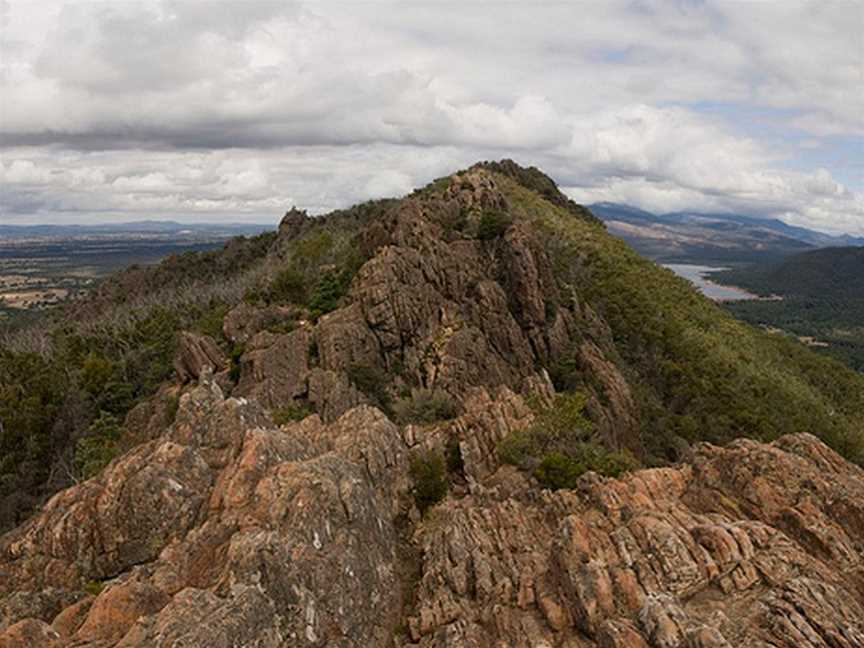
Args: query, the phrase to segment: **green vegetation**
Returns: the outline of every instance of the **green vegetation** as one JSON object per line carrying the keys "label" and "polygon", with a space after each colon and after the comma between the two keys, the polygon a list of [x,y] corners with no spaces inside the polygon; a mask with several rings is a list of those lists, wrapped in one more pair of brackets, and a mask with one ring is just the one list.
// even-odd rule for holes
{"label": "green vegetation", "polygon": [[744,301],[725,304],[726,309],[740,319],[755,325],[779,329],[789,335],[808,340],[816,351],[840,360],[860,372],[864,373],[864,247],[846,247],[821,249],[796,255],[777,262],[745,266],[711,274],[712,280],[741,287],[763,296],[782,295],[782,301]]}
{"label": "green vegetation", "polygon": [[283,407],[273,410],[272,415],[273,421],[278,425],[283,425],[302,420],[313,413],[312,409],[307,406],[301,405],[288,405]]}
{"label": "green vegetation", "polygon": [[[624,243],[608,235],[604,229],[502,178],[513,211],[534,222],[552,261],[563,294],[574,294],[580,303],[588,303],[610,324],[614,360],[635,390],[641,412],[641,436],[651,464],[679,459],[681,449],[693,442],[705,440],[720,443],[742,436],[769,441],[787,433],[809,431],[854,461],[864,464],[864,381],[861,376],[831,360],[814,354],[793,340],[765,334],[739,322],[672,273],[638,256]],[[605,343],[586,321],[583,330],[601,346]]]}
{"label": "green vegetation", "polygon": [[553,490],[575,488],[578,480],[585,472],[592,471],[611,477],[618,477],[624,473],[638,468],[638,462],[631,456],[625,453],[611,452],[599,444],[586,443],[576,446],[569,455],[558,452],[552,452],[544,456],[534,471],[534,475],[542,486]]}
{"label": "green vegetation", "polygon": [[[86,299],[72,304],[54,318],[52,312],[38,322],[5,335],[0,344],[0,531],[21,521],[41,499],[72,482],[92,476],[116,455],[123,443],[121,423],[131,408],[154,393],[173,373],[172,361],[176,351],[178,331],[191,330],[209,334],[227,348],[221,332],[221,321],[228,309],[239,301],[247,282],[256,278],[255,264],[263,246],[273,242],[272,234],[250,239],[233,239],[221,252],[193,253],[171,258],[151,269],[131,268],[109,279]],[[167,414],[173,420],[177,406]]]}
{"label": "green vegetation", "polygon": [[398,400],[393,406],[393,411],[397,421],[401,423],[429,424],[454,418],[459,414],[458,405],[450,395],[440,391],[421,388],[408,397]]}
{"label": "green vegetation", "polygon": [[373,403],[386,413],[392,413],[392,399],[387,389],[388,378],[385,372],[377,366],[361,365],[354,365],[348,368],[347,373],[349,380],[358,390],[366,395]]}
{"label": "green vegetation", "polygon": [[512,433],[499,442],[498,452],[500,459],[532,473],[543,487],[553,489],[574,488],[579,477],[587,471],[594,471],[604,475],[616,477],[624,472],[638,467],[638,462],[629,454],[622,452],[613,452],[591,441],[593,426],[584,413],[587,398],[581,393],[558,394],[551,406],[540,411],[533,425],[525,430]]}
{"label": "green vegetation", "polygon": [[413,457],[410,466],[410,474],[413,484],[412,492],[417,506],[421,513],[425,513],[427,509],[440,501],[446,496],[449,486],[445,461],[440,452],[426,451]]}
{"label": "green vegetation", "polygon": [[481,215],[478,224],[476,237],[481,240],[491,240],[503,236],[512,223],[512,218],[507,213],[500,211],[490,211],[486,210]]}
{"label": "green vegetation", "polygon": [[109,463],[119,453],[119,443],[122,431],[120,421],[110,413],[102,412],[99,417],[89,427],[84,437],[79,439],[76,444],[74,458],[75,464],[81,479],[88,479],[96,474]]}
{"label": "green vegetation", "polygon": [[290,243],[287,252],[288,262],[265,288],[255,287],[246,292],[244,298],[248,303],[291,304],[307,308],[313,320],[337,308],[347,293],[354,275],[365,260],[358,252],[356,244],[350,232],[340,231],[316,230]]}

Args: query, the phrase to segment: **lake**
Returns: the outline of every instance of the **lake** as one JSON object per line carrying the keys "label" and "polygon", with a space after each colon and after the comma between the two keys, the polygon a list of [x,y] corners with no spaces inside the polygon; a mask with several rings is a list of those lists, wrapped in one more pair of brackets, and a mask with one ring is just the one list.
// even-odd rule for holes
{"label": "lake", "polygon": [[712,272],[724,270],[728,268],[686,264],[662,264],[667,268],[671,270],[676,274],[690,281],[706,296],[716,301],[754,300],[760,297],[742,289],[731,286],[720,285],[709,280],[706,275]]}

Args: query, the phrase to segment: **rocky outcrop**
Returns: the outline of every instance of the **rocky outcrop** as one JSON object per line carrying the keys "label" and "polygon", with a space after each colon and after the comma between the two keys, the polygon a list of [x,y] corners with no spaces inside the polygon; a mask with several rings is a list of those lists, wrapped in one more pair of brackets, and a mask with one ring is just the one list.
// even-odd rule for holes
{"label": "rocky outcrop", "polygon": [[[92,479],[54,495],[31,520],[0,539],[0,648],[260,647],[689,648],[863,648],[864,637],[864,473],[808,434],[785,436],[770,445],[741,440],[726,447],[696,445],[685,464],[636,471],[615,480],[586,472],[573,490],[543,491],[531,474],[500,463],[501,440],[530,428],[540,408],[555,403],[553,383],[585,392],[595,441],[639,455],[643,449],[633,373],[618,360],[614,337],[601,312],[580,298],[578,272],[561,279],[532,228],[512,217],[519,198],[481,165],[448,180],[433,200],[418,195],[391,204],[368,223],[362,211],[349,214],[361,231],[352,235],[366,261],[325,308],[236,305],[223,320],[223,333],[232,346],[230,363],[212,338],[183,332],[175,363],[178,379],[129,412],[119,447],[130,448]],[[274,274],[296,251],[295,243],[316,226],[304,212],[288,212],[267,259]],[[502,163],[495,169],[538,192],[574,218],[583,214],[538,172]],[[422,394],[439,397],[450,420],[399,425],[390,419],[429,421]],[[421,513],[423,479],[450,484],[447,496]],[[326,225],[335,233],[341,222],[337,214]],[[542,425],[530,431],[542,443]]]}
{"label": "rocky outcrop", "polygon": [[276,305],[264,306],[256,306],[242,302],[227,313],[224,317],[222,331],[226,339],[236,344],[246,344],[258,333],[265,330],[282,328],[292,325],[297,318],[296,310],[289,307]]}
{"label": "rocky outcrop", "polygon": [[[316,414],[277,429],[255,401],[225,397],[206,374],[203,383],[183,396],[174,422],[163,435],[113,462],[99,477],[56,495],[38,516],[0,541],[0,646],[254,646],[422,646],[640,648],[754,646],[758,648],[856,647],[864,645],[864,471],[847,463],[811,435],[787,436],[770,445],[743,440],[726,447],[698,446],[692,464],[636,472],[617,480],[586,474],[575,491],[541,491],[522,473],[497,461],[495,448],[502,436],[531,424],[533,413],[520,396],[502,386],[493,394],[479,387],[464,398],[466,412],[452,422],[400,429],[369,405],[354,406],[328,425]],[[466,485],[420,519],[409,503],[408,457],[418,448],[454,445]],[[533,380],[536,398],[552,397],[542,374]],[[417,519],[412,538],[405,538],[405,520]]]}
{"label": "rocky outcrop", "polygon": [[[328,426],[315,415],[279,430],[257,404],[241,399],[224,399],[218,386],[210,380],[183,396],[175,422],[161,438],[139,447],[107,468],[99,477],[56,495],[39,515],[0,542],[0,579],[7,597],[0,604],[6,644],[21,636],[38,637],[30,646],[49,645],[61,631],[79,646],[195,646],[230,645],[295,645],[385,646],[393,627],[399,584],[396,580],[396,531],[393,523],[407,486],[407,450],[398,428],[372,407],[356,407]],[[102,591],[82,609],[83,590],[97,583]]]}
{"label": "rocky outcrop", "polygon": [[181,332],[178,341],[178,349],[173,362],[174,369],[181,383],[197,380],[203,371],[208,368],[213,374],[227,368],[227,359],[214,340],[208,336],[187,332]]}
{"label": "rocky outcrop", "polygon": [[578,491],[531,494],[498,486],[437,508],[433,522],[421,526],[416,535],[423,548],[423,565],[416,610],[409,620],[411,640],[404,645],[437,646],[499,646],[555,646],[632,648],[701,647],[856,647],[864,645],[864,547],[860,543],[864,504],[864,471],[843,461],[814,437],[798,434],[768,445],[743,440],[725,448],[700,445],[692,465],[640,471],[618,481],[586,474]]}

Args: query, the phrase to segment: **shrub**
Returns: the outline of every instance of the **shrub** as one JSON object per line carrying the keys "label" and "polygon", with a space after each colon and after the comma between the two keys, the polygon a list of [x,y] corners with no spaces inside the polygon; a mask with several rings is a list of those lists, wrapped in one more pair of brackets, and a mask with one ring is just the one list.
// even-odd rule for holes
{"label": "shrub", "polygon": [[81,367],[81,386],[89,393],[94,396],[98,395],[103,389],[105,385],[111,378],[114,372],[114,366],[109,360],[94,352],[90,352],[85,358]]}
{"label": "shrub", "polygon": [[556,395],[551,407],[540,412],[534,422],[529,428],[509,434],[498,445],[498,455],[501,460],[531,472],[544,487],[555,489],[562,488],[573,488],[580,475],[590,470],[609,476],[617,476],[627,470],[635,468],[638,462],[628,454],[609,451],[597,444],[588,441],[593,426],[583,413],[587,397],[580,393]]}
{"label": "shrub", "polygon": [[288,423],[302,420],[312,414],[312,410],[308,406],[302,405],[289,405],[272,410],[272,420],[278,425],[283,425]]}
{"label": "shrub", "polygon": [[203,307],[199,315],[191,327],[194,330],[205,335],[209,336],[215,340],[219,340],[223,339],[223,324],[224,318],[230,309],[229,305],[224,301],[217,299],[212,299],[209,304]]}
{"label": "shrub", "polygon": [[99,409],[118,416],[121,416],[131,408],[135,401],[134,386],[127,382],[109,381],[104,386],[97,400],[97,404]]}
{"label": "shrub", "polygon": [[502,236],[512,223],[512,217],[503,212],[493,211],[485,211],[481,216],[478,225],[476,238],[483,240],[490,240]]}
{"label": "shrub", "polygon": [[636,468],[638,464],[633,457],[628,454],[609,451],[597,444],[585,443],[572,450],[570,455],[555,451],[545,455],[533,472],[540,484],[553,490],[564,488],[569,489],[575,488],[578,480],[583,474],[589,471],[594,471],[606,476],[617,477],[623,473]]}
{"label": "shrub", "polygon": [[354,365],[348,368],[347,373],[350,382],[359,390],[372,400],[372,402],[378,406],[387,413],[391,413],[391,398],[386,388],[387,380],[387,376],[380,368],[367,365]]}
{"label": "shrub", "polygon": [[309,301],[310,315],[315,319],[338,308],[340,300],[347,292],[351,277],[345,272],[331,272],[323,274],[315,286]]}
{"label": "shrub", "polygon": [[453,435],[448,441],[446,448],[446,462],[447,472],[452,475],[457,474],[464,474],[464,460],[462,455],[458,436]]}
{"label": "shrub", "polygon": [[423,389],[415,392],[408,398],[399,400],[393,407],[396,420],[401,423],[409,423],[426,424],[455,418],[459,412],[458,405],[451,396],[444,392],[435,390]]}
{"label": "shrub", "polygon": [[236,343],[231,349],[229,355],[230,364],[229,375],[230,380],[235,383],[239,381],[241,374],[241,358],[245,351],[245,345],[241,343]]}
{"label": "shrub", "polygon": [[425,513],[427,509],[443,499],[447,495],[448,485],[445,463],[444,459],[440,452],[428,451],[414,457],[411,462],[410,469],[410,474],[413,484],[412,492],[417,506],[421,513]]}
{"label": "shrub", "polygon": [[268,297],[271,302],[286,302],[301,305],[305,304],[307,300],[307,282],[303,274],[294,268],[290,267],[283,270],[278,274],[270,285],[268,291]]}
{"label": "shrub", "polygon": [[106,412],[102,412],[99,417],[88,428],[85,436],[77,441],[74,455],[75,465],[79,475],[83,479],[88,479],[103,469],[119,452],[118,444],[121,433],[121,428],[118,419]]}
{"label": "shrub", "polygon": [[167,424],[169,425],[173,424],[176,419],[176,416],[179,409],[180,399],[179,395],[172,395],[167,398],[165,405],[165,416]]}

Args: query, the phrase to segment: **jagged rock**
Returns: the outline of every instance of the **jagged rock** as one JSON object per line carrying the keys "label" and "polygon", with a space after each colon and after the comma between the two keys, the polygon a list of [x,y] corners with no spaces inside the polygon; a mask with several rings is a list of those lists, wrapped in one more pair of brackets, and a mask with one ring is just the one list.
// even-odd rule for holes
{"label": "jagged rock", "polygon": [[267,407],[272,408],[283,406],[306,394],[309,388],[309,350],[312,339],[309,329],[303,327],[286,334],[279,335],[263,331],[253,337],[240,360],[240,378],[233,394],[255,399]]}
{"label": "jagged rock", "polygon": [[355,406],[368,402],[368,398],[351,384],[344,372],[336,372],[316,368],[310,372],[308,383],[308,400],[313,405],[324,421],[331,422]]}
{"label": "jagged rock", "polygon": [[25,619],[8,628],[0,634],[0,648],[63,648],[63,643],[58,633],[45,623],[34,619]]}
{"label": "jagged rock", "polygon": [[[35,519],[0,542],[0,580],[14,597],[0,602],[0,614],[11,618],[21,606],[15,603],[53,586],[69,603],[56,619],[57,632],[31,619],[7,630],[11,642],[23,636],[73,635],[76,645],[108,646],[237,645],[335,645],[354,646],[385,645],[397,620],[396,544],[398,537],[394,522],[407,488],[407,449],[397,428],[375,408],[357,406],[328,426],[317,415],[277,430],[257,404],[223,396],[217,384],[206,381],[182,397],[175,422],[161,438],[141,446],[108,467],[99,477],[57,495]],[[85,605],[76,603],[86,582],[107,580],[101,593]],[[40,605],[28,605],[29,614],[54,617]]]}
{"label": "jagged rock", "polygon": [[128,412],[123,422],[124,440],[130,447],[156,438],[171,424],[176,413],[182,387],[175,384],[165,385],[152,397],[139,403]]}
{"label": "jagged rock", "polygon": [[[413,624],[417,646],[446,646],[444,630],[458,623],[464,645],[489,646],[488,637],[506,637],[509,646],[564,645],[575,637],[575,645],[638,648],[757,646],[864,646],[864,590],[861,579],[864,548],[850,538],[859,525],[864,498],[864,471],[845,462],[812,436],[796,434],[768,446],[745,440],[726,448],[700,445],[692,466],[639,471],[618,481],[585,475],[580,491],[514,495],[504,498],[494,491],[478,491],[462,501],[448,501],[436,511],[436,524],[418,530],[423,549],[423,567]],[[789,506],[810,505],[807,529],[789,521]]]}
{"label": "jagged rock", "polygon": [[[221,350],[207,337],[184,332],[175,366],[183,384],[167,387],[127,416],[127,437],[145,441],[111,462],[98,476],[55,495],[30,521],[0,539],[0,647],[71,645],[80,648],[284,646],[542,648],[861,648],[864,640],[864,473],[806,433],[782,438],[769,445],[743,440],[724,447],[696,446],[681,465],[637,471],[615,480],[587,472],[572,491],[541,491],[534,475],[501,464],[497,451],[502,438],[531,426],[535,415],[528,403],[552,404],[554,391],[546,369],[559,360],[575,363],[574,382],[585,387],[598,439],[608,446],[642,452],[634,390],[617,361],[613,334],[601,315],[578,297],[578,286],[556,281],[547,252],[524,223],[504,221],[495,237],[472,238],[482,217],[514,209],[484,165],[452,178],[443,198],[412,197],[394,204],[372,222],[363,222],[355,240],[373,257],[360,268],[337,309],[287,332],[267,330],[272,317],[294,320],[294,310],[237,305],[223,321],[225,336],[245,347],[230,381]],[[460,403],[458,418],[399,428],[376,406],[426,389],[439,390]],[[420,515],[410,458],[429,449],[446,452],[450,495]],[[305,213],[293,210],[285,216],[264,268],[276,272],[291,252],[290,242],[314,226]],[[585,215],[535,171],[504,163],[501,170],[578,217]],[[275,426],[274,409],[280,422],[302,413],[303,420]]]}
{"label": "jagged rock", "polygon": [[245,344],[258,333],[272,327],[284,326],[296,320],[298,315],[294,308],[283,306],[273,305],[260,307],[242,302],[227,313],[223,320],[222,331],[226,338],[232,342],[240,344]]}
{"label": "jagged rock", "polygon": [[180,333],[178,343],[178,350],[172,363],[180,381],[185,383],[193,380],[197,380],[205,368],[209,368],[211,372],[216,373],[227,368],[227,360],[219,347],[210,337],[184,331]]}
{"label": "jagged rock", "polygon": [[0,631],[23,619],[34,618],[49,624],[60,611],[77,602],[84,595],[50,587],[39,591],[14,592],[3,601],[2,614],[0,618]]}
{"label": "jagged rock", "polygon": [[278,230],[279,236],[290,240],[297,237],[309,219],[308,213],[304,210],[298,210],[296,206],[287,211],[280,222]]}

